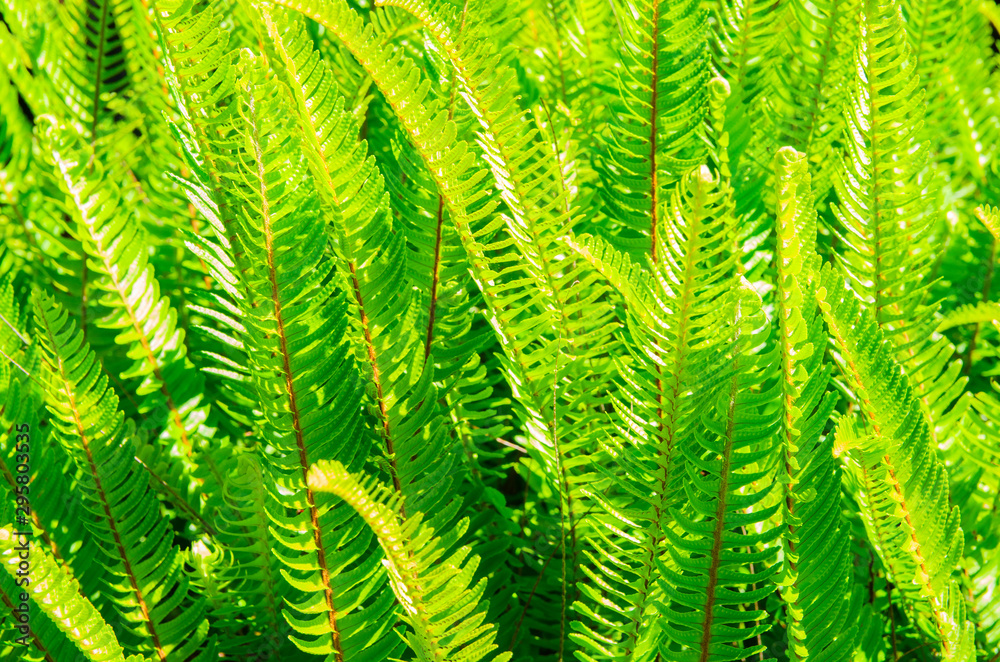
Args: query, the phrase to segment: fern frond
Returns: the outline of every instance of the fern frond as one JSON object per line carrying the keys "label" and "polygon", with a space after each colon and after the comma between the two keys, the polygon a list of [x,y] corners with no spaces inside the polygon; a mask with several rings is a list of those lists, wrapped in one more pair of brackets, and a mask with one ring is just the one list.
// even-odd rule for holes
{"label": "fern frond", "polygon": [[[752,159],[760,159],[759,154],[766,154],[773,136],[773,130],[768,117],[764,112],[763,98],[771,95],[777,51],[785,24],[788,4],[763,0],[719,0],[712,3],[714,24],[711,37],[712,65],[714,73],[728,81],[731,91],[726,110],[727,130],[731,134],[732,145],[730,149],[734,170],[754,170],[753,166],[742,167],[744,152]],[[765,172],[766,166],[758,169]]]}
{"label": "fern frond", "polygon": [[947,474],[934,446],[930,444],[927,424],[906,378],[893,358],[893,347],[884,340],[872,311],[866,309],[831,268],[825,267],[815,295],[839,354],[848,384],[855,397],[864,432],[852,436],[858,439],[852,454],[852,471],[858,482],[865,525],[871,539],[913,617],[939,645],[945,659],[964,660],[971,641],[971,624],[964,619],[964,604],[949,597],[955,589],[952,574],[961,555],[962,539],[957,507],[949,508]]}
{"label": "fern frond", "polygon": [[21,316],[9,275],[0,279],[0,349],[5,360],[0,365],[0,488],[6,502],[21,508],[29,520],[37,542],[61,567],[71,571],[80,582],[85,595],[94,596],[98,607],[103,608],[106,602],[99,592],[104,576],[93,537],[88,533],[78,513],[84,508],[72,477],[66,475],[67,457],[48,435],[49,427],[39,420],[41,393],[28,382],[40,368],[34,344],[22,347],[22,338],[27,338],[30,320]]}
{"label": "fern frond", "polygon": [[[483,623],[484,609],[478,604],[485,587],[482,582],[470,586],[471,577],[479,561],[467,548],[461,548],[449,555],[448,551],[464,532],[467,522],[439,537],[424,521],[422,514],[414,513],[404,517],[398,498],[370,479],[360,482],[338,462],[319,462],[309,470],[309,484],[312,489],[333,494],[342,499],[362,517],[378,538],[384,552],[392,586],[413,633],[404,637],[420,662],[476,662],[488,657],[496,649],[494,627]],[[507,662],[512,654],[504,653],[488,658],[496,662]]]}
{"label": "fern frond", "polygon": [[[495,207],[484,188],[485,170],[471,170],[475,155],[464,142],[455,142],[457,131],[455,124],[436,104],[425,105],[429,88],[420,82],[420,75],[411,61],[380,42],[371,26],[365,27],[358,16],[349,6],[328,0],[303,2],[290,0],[280,3],[317,21],[333,34],[364,68],[386,99],[433,180],[466,252],[473,277],[481,290],[499,274],[491,266],[486,253],[503,253],[509,249],[509,240],[492,241],[501,220],[487,220]],[[322,168],[321,153],[309,146],[314,137],[303,142],[313,168]],[[338,102],[320,86],[315,102],[325,107]],[[290,54],[298,58],[314,58],[301,45],[293,49],[286,46]],[[301,94],[292,87],[298,113],[303,110]],[[318,65],[304,59],[297,65],[311,71]],[[322,135],[333,128],[313,125]],[[313,121],[300,120],[303,126],[311,126]],[[325,197],[330,186],[322,186]]]}
{"label": "fern frond", "polygon": [[842,228],[837,232],[846,249],[837,256],[852,285],[871,310],[883,333],[905,347],[907,343],[900,334],[926,320],[933,310],[923,304],[924,292],[929,284],[930,251],[920,247],[927,238],[932,218],[926,209],[927,193],[919,175],[926,162],[926,149],[921,132],[924,110],[924,91],[919,87],[899,10],[892,0],[863,0],[860,41],[855,55],[855,75],[845,112],[848,142],[835,183],[839,203],[834,213]]}
{"label": "fern frond", "polygon": [[959,438],[967,459],[972,464],[981,467],[990,477],[990,481],[1000,487],[1000,401],[995,393],[999,390],[995,382],[992,382],[994,393],[987,392],[975,394],[971,399],[971,405],[964,418],[960,427],[961,431]]}
{"label": "fern frond", "polygon": [[579,235],[569,235],[563,240],[567,247],[589,263],[608,282],[612,291],[619,297],[626,308],[633,310],[635,315],[644,318],[650,314],[649,288],[645,281],[649,276],[648,271],[643,267],[641,262],[633,262],[627,253],[618,250],[607,241],[597,236]]}
{"label": "fern frond", "polygon": [[58,5],[59,24],[65,35],[55,61],[51,63],[48,73],[60,102],[65,105],[70,119],[87,139],[95,153],[112,155],[117,151],[104,140],[117,132],[112,113],[122,111],[122,101],[130,82],[125,62],[125,50],[121,24],[128,21],[132,3],[127,0],[75,0]]}
{"label": "fern frond", "polygon": [[989,231],[996,241],[1000,241],[1000,208],[987,205],[980,206],[975,209],[975,215]]}
{"label": "fern frond", "polygon": [[[552,302],[550,326],[568,342],[581,342],[573,336],[587,335],[588,329],[572,322],[570,316],[574,306],[581,298],[583,289],[565,275],[572,272],[572,266],[560,264],[556,239],[572,228],[575,222],[568,187],[556,153],[546,149],[545,142],[520,110],[515,95],[517,90],[515,72],[503,64],[502,53],[484,47],[491,25],[476,12],[470,12],[458,41],[454,40],[439,14],[419,0],[385,0],[383,4],[402,7],[416,16],[441,46],[463,91],[463,95],[482,128],[479,141],[509,215],[505,218],[513,245],[521,255],[520,266],[524,273],[546,288]],[[522,287],[511,292],[523,300]],[[525,305],[517,300],[517,307]]]}
{"label": "fern frond", "polygon": [[35,609],[30,616],[30,628],[25,624],[16,623],[22,618],[28,618],[22,605],[21,597],[28,597],[7,573],[0,571],[0,607],[5,615],[0,624],[0,657],[7,659],[16,659],[20,662],[60,662],[78,659],[81,653],[75,644],[46,616]]}
{"label": "fern frond", "polygon": [[997,100],[991,95],[982,93],[992,87],[995,76],[994,70],[989,64],[994,57],[992,48],[993,38],[992,26],[986,15],[989,4],[963,4],[961,13],[953,18],[961,23],[961,29],[954,33],[949,25],[949,33],[963,44],[963,48],[949,48],[946,62],[941,68],[941,90],[938,106],[942,115],[948,110],[945,120],[952,128],[956,150],[961,155],[956,174],[966,174],[982,189],[991,189],[990,157],[995,154],[996,136],[999,128],[994,120]]}
{"label": "fern frond", "polygon": [[812,294],[816,284],[810,279],[819,259],[815,246],[816,222],[806,155],[784,146],[774,158],[776,203],[777,262],[777,283],[776,310],[781,390],[779,435],[783,446],[783,466],[779,469],[784,501],[783,514],[786,531],[783,540],[785,565],[779,583],[781,597],[786,603],[790,660],[833,661],[850,658],[858,629],[856,605],[851,602],[850,578],[851,574],[850,537],[840,513],[840,472],[835,463],[832,435],[823,436],[823,428],[833,412],[837,397],[827,391],[832,366],[822,364],[822,351],[827,342]]}
{"label": "fern frond", "polygon": [[[342,99],[329,95],[330,87],[313,87],[312,76],[329,79],[326,66],[305,40],[300,27],[283,36],[272,18],[264,13],[269,35],[287,74],[286,85],[299,118],[300,134],[310,170],[318,180],[317,192],[324,208],[333,218],[332,228],[337,252],[342,261],[339,269],[342,289],[350,294],[354,349],[374,385],[377,414],[392,480],[411,508],[443,514],[453,507],[447,495],[451,480],[446,469],[451,458],[440,435],[443,430],[440,413],[433,410],[436,399],[428,368],[421,369],[426,360],[423,339],[417,332],[412,315],[413,300],[405,279],[406,261],[402,238],[393,228],[384,186],[372,159],[365,157],[364,145],[353,140],[356,130],[349,115],[342,110]],[[310,100],[309,92],[318,89],[320,95]],[[440,453],[428,455],[426,448]],[[421,454],[419,464],[412,460]]]}
{"label": "fern frond", "polygon": [[[1000,643],[1000,599],[995,589],[1000,579],[1000,556],[997,544],[991,540],[988,548],[984,548],[982,553],[976,555],[975,565],[969,569],[968,588],[970,605],[974,610],[977,632],[977,638],[983,642],[982,649],[986,651],[995,651]],[[986,514],[977,524],[981,524],[984,531],[995,531],[997,524],[996,508],[994,504],[992,513]]]}
{"label": "fern frond", "polygon": [[[126,354],[131,360],[119,369],[122,382],[136,382],[135,391],[139,398],[136,413],[144,419],[139,431],[141,446],[150,436],[160,442],[141,450],[146,454],[144,466],[161,476],[153,485],[200,527],[202,501],[190,489],[195,483],[206,497],[221,489],[222,475],[209,475],[209,481],[193,476],[194,456],[204,452],[209,410],[203,403],[204,379],[187,357],[184,329],[178,328],[178,312],[163,294],[148,257],[149,247],[114,182],[107,177],[95,154],[83,145],[73,129],[63,126],[52,126],[44,136],[73,215],[95,286],[104,293],[99,299],[105,315],[94,322],[98,327],[118,331],[114,343],[128,347]],[[208,469],[216,469],[213,463],[207,462]]]}
{"label": "fern frond", "polygon": [[227,475],[225,486],[225,506],[218,515],[220,534],[215,537],[233,557],[231,566],[213,574],[209,580],[233,583],[224,591],[225,606],[214,614],[218,619],[214,625],[216,629],[228,632],[227,648],[237,654],[250,655],[261,646],[261,636],[274,652],[270,658],[293,654],[289,649],[288,626],[281,615],[283,604],[289,589],[281,576],[279,559],[271,551],[273,536],[269,531],[268,506],[273,503],[267,491],[268,479],[258,458],[247,451],[237,457],[237,467]]}
{"label": "fern frond", "polygon": [[[660,260],[652,265],[652,291],[628,303],[628,356],[617,361],[621,380],[620,392],[612,397],[617,415],[614,428],[619,438],[607,444],[607,452],[619,464],[618,471],[602,470],[614,491],[608,496],[599,496],[595,490],[588,490],[606,516],[597,530],[595,565],[602,573],[584,592],[590,601],[577,607],[598,629],[584,629],[578,637],[591,659],[643,660],[655,653],[663,636],[651,627],[659,589],[664,540],[670,537],[684,473],[683,449],[696,432],[700,405],[715,391],[719,372],[719,335],[712,330],[725,319],[726,291],[735,285],[735,257],[728,251],[736,228],[728,179],[704,166],[684,177],[674,194],[669,219],[658,239]],[[612,587],[617,600],[601,597],[596,588]],[[616,281],[624,271],[614,268],[607,270]]]}
{"label": "fern frond", "polygon": [[[192,198],[192,203],[203,213],[218,235],[230,241],[234,232],[232,216],[225,197],[221,172],[224,167],[216,150],[216,143],[227,134],[234,106],[231,102],[235,92],[234,51],[229,47],[229,34],[222,30],[211,6],[205,7],[197,0],[160,0],[153,9],[153,17],[163,55],[164,73],[169,93],[177,107],[187,134],[179,136],[193,171],[191,175],[208,188],[208,199],[204,203]],[[215,212],[210,212],[206,205],[211,205]]]}
{"label": "fern frond", "polygon": [[959,326],[971,324],[983,324],[1000,322],[1000,303],[989,301],[984,301],[977,304],[968,304],[957,308],[947,313],[940,321],[936,329],[940,332]]}
{"label": "fern frond", "polygon": [[817,201],[823,200],[831,185],[836,166],[835,150],[844,130],[845,121],[842,109],[849,81],[858,31],[859,0],[821,0],[814,2],[795,0],[790,5],[789,26],[785,33],[786,38],[781,47],[783,54],[778,65],[783,84],[774,85],[777,104],[782,110],[779,126],[789,143],[807,155]]}
{"label": "fern frond", "polygon": [[781,567],[775,557],[783,527],[771,527],[766,524],[781,506],[763,506],[774,484],[767,479],[773,474],[779,417],[774,405],[780,394],[777,388],[764,388],[764,382],[772,370],[776,352],[763,350],[767,329],[758,294],[745,285],[730,295],[736,300],[725,309],[734,317],[727,323],[720,319],[723,331],[732,333],[721,371],[713,377],[724,384],[706,397],[716,405],[702,410],[700,424],[682,447],[686,472],[684,491],[689,508],[673,506],[677,527],[666,531],[667,547],[672,564],[663,568],[660,583],[666,599],[659,607],[667,637],[659,650],[663,659],[679,662],[695,658],[704,662],[744,660],[764,651],[756,638],[770,627],[760,603],[775,589],[770,580]]}
{"label": "fern frond", "polygon": [[[900,3],[912,55],[913,66],[922,86],[928,91],[926,96],[928,125],[947,122],[954,109],[948,106],[949,98],[944,89],[950,73],[949,65],[953,59],[952,45],[962,39],[965,26],[962,15],[967,10],[962,4],[936,0],[921,2],[904,0]],[[931,142],[936,152],[943,148],[941,137],[948,134],[932,131]]]}
{"label": "fern frond", "polygon": [[[434,178],[456,225],[472,271],[490,309],[491,322],[505,352],[505,369],[518,386],[514,390],[525,425],[532,472],[538,472],[559,500],[553,506],[553,518],[561,522],[557,539],[562,565],[572,572],[576,523],[572,514],[580,494],[570,486],[564,460],[576,448],[582,448],[597,431],[595,415],[603,389],[569,377],[583,371],[588,360],[600,358],[607,348],[613,326],[604,323],[610,310],[601,302],[602,291],[591,287],[593,276],[581,280],[578,266],[561,259],[561,250],[557,240],[570,212],[558,203],[560,194],[547,183],[558,177],[533,149],[525,147],[531,136],[520,123],[509,126],[516,150],[510,163],[523,165],[517,172],[493,167],[510,215],[479,225],[492,206],[480,207],[470,215],[468,204],[486,194],[480,187],[481,173],[466,174],[471,155],[462,142],[451,148],[456,129],[436,103],[424,108],[428,89],[410,60],[391,48],[379,45],[372,28],[362,28],[358,16],[348,7],[332,0],[289,1],[281,3],[314,18],[333,31],[366,69],[384,95]],[[561,603],[559,628],[564,630],[568,588],[566,584],[557,588]],[[505,219],[509,234],[484,246],[480,241],[491,237]],[[542,283],[552,301],[543,301],[530,283]],[[509,110],[488,108],[483,113],[516,119]],[[604,382],[603,373],[591,373],[598,385]]]}
{"label": "fern frond", "polygon": [[28,535],[17,533],[8,525],[0,530],[0,564],[12,578],[17,578],[17,567],[21,559],[19,550],[25,549],[31,561],[31,574],[30,595],[34,603],[78,646],[84,657],[92,662],[143,662],[144,658],[140,655],[126,656],[113,631],[86,597],[80,595],[78,582],[70,576],[42,549],[30,543]]}
{"label": "fern frond", "polygon": [[200,403],[203,381],[186,357],[183,331],[177,327],[177,312],[160,292],[159,284],[148,261],[146,244],[122,202],[118,188],[104,176],[104,171],[93,153],[81,148],[72,128],[52,126],[47,138],[63,189],[73,202],[73,210],[89,263],[100,276],[98,286],[106,293],[102,301],[109,314],[97,323],[105,328],[120,329],[116,343],[129,345],[134,362],[121,376],[124,380],[142,378],[136,394],[146,396],[139,410],[140,414],[154,414],[164,411],[160,423],[170,437],[178,441],[182,455],[190,456],[196,448],[198,429],[208,414]]}
{"label": "fern frond", "polygon": [[298,159],[288,159],[296,146],[274,81],[254,57],[241,61],[236,112],[244,122],[237,149],[227,157],[216,144],[230,187],[234,220],[233,249],[245,266],[238,272],[240,322],[263,440],[275,453],[266,455],[277,489],[272,489],[275,552],[285,568],[282,575],[299,593],[282,615],[299,634],[292,639],[301,650],[340,661],[360,654],[377,661],[393,655],[399,644],[383,634],[394,622],[392,601],[386,598],[371,535],[364,532],[360,521],[317,495],[306,483],[306,473],[313,460],[336,459],[360,470],[372,449],[372,437],[362,425],[363,382],[344,338],[348,321],[346,303],[332,276],[333,264],[325,257],[326,235],[312,189],[303,182],[304,168]]}
{"label": "fern frond", "polygon": [[754,0],[720,0],[711,3],[715,23],[713,33],[713,63],[717,75],[727,79],[732,87],[734,97],[747,106],[754,106],[758,95],[767,91],[768,77],[766,67],[774,65],[768,61],[781,33],[782,23],[788,6],[781,3],[758,2]]}
{"label": "fern frond", "polygon": [[645,245],[632,251],[634,260],[644,253],[656,256],[658,237],[667,221],[661,218],[671,188],[683,174],[700,163],[703,154],[695,138],[708,109],[707,84],[709,73],[707,13],[697,0],[668,4],[655,0],[640,4],[635,15],[626,6],[616,13],[623,25],[624,42],[617,69],[618,98],[611,102],[612,119],[605,145],[606,156],[602,171],[605,212],[613,224],[627,232],[623,239],[637,235],[649,238]]}
{"label": "fern frond", "polygon": [[602,132],[607,121],[606,112],[610,99],[610,88],[616,55],[621,46],[621,37],[617,29],[612,3],[595,0],[581,0],[568,4],[568,15],[564,21],[565,39],[572,52],[571,62],[576,70],[575,84],[569,91],[570,103],[575,115],[580,117],[580,129],[587,129],[594,134],[580,136],[582,145],[587,152],[597,147],[598,135]]}
{"label": "fern frond", "polygon": [[922,174],[927,158],[927,139],[923,131],[924,101],[897,5],[881,0],[865,1],[859,47],[855,59],[856,75],[846,113],[849,141],[835,188],[841,205],[833,211],[843,230],[837,233],[847,249],[836,256],[856,291],[870,307],[883,333],[897,344],[900,360],[918,397],[935,443],[948,437],[961,414],[960,407],[949,415],[966,381],[949,341],[932,337],[934,306],[926,303],[934,252],[920,247],[930,241],[935,216],[929,208],[934,185]]}
{"label": "fern frond", "polygon": [[85,523],[98,541],[111,574],[117,577],[113,598],[135,643],[127,642],[134,650],[151,653],[164,662],[206,660],[212,656],[212,645],[205,641],[209,623],[204,618],[203,603],[189,596],[187,581],[182,575],[167,521],[159,518],[159,511],[145,475],[133,461],[134,449],[114,394],[108,388],[107,379],[78,330],[52,299],[35,290],[32,296],[36,314],[36,329],[49,384],[46,396],[57,439],[76,464],[82,476],[80,486],[95,517]]}

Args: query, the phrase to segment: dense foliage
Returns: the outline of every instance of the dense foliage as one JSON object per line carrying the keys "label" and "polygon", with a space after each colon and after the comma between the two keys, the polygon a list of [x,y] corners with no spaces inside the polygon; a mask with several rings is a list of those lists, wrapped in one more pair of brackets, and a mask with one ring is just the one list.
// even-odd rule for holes
{"label": "dense foliage", "polygon": [[670,662],[1000,660],[1000,309],[993,285],[1000,236],[999,75],[992,26],[1000,12],[992,0],[380,0],[155,0],[5,0],[0,8],[0,479],[0,657],[5,660],[206,662],[214,660]]}

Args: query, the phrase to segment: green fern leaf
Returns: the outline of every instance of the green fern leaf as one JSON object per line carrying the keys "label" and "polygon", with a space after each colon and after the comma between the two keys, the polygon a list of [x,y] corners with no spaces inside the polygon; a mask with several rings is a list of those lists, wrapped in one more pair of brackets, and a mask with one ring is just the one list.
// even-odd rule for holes
{"label": "green fern leaf", "polygon": [[[206,660],[212,655],[210,642],[205,641],[208,625],[203,615],[203,603],[189,597],[186,579],[181,575],[171,534],[149,489],[148,478],[133,462],[133,446],[115,397],[93,354],[68,316],[48,297],[36,291],[32,294],[36,315],[36,326],[49,386],[45,394],[59,442],[75,462],[82,475],[81,484],[89,508],[97,515],[94,520],[85,522],[99,544],[111,575],[114,599],[129,631],[137,638],[136,651],[150,652],[165,661]],[[181,607],[181,614],[171,613],[174,606]]]}
{"label": "green fern leaf", "polygon": [[140,407],[140,414],[163,412],[161,424],[178,443],[180,454],[190,457],[196,448],[198,428],[208,415],[199,402],[204,383],[187,358],[183,331],[177,328],[177,312],[162,294],[146,254],[146,244],[121,203],[120,192],[104,175],[103,169],[90,151],[81,148],[72,129],[54,126],[47,136],[64,191],[72,198],[80,234],[91,265],[101,277],[97,284],[105,292],[104,303],[110,313],[97,323],[106,328],[121,329],[115,342],[130,345],[134,361],[120,377],[125,380],[137,377],[142,379],[136,390],[140,396],[148,396]]}
{"label": "green fern leaf", "polygon": [[[378,537],[384,552],[392,586],[402,607],[403,617],[414,631],[404,637],[420,662],[475,662],[487,658],[495,648],[493,626],[483,623],[483,610],[477,603],[485,588],[482,582],[468,586],[479,559],[469,555],[469,548],[461,548],[448,556],[447,552],[464,531],[467,521],[440,538],[425,522],[419,512],[404,516],[398,499],[370,479],[359,482],[340,463],[321,462],[310,468],[309,483],[312,489],[333,494],[342,499],[361,516]],[[510,652],[490,657],[495,662],[507,662],[511,657]]]}
{"label": "green fern leaf", "polygon": [[836,398],[826,392],[831,368],[823,363],[821,350],[826,342],[812,293],[816,284],[810,281],[819,257],[815,249],[816,228],[806,155],[784,146],[774,159],[777,221],[777,344],[779,349],[781,404],[780,436],[783,447],[783,465],[780,469],[784,500],[783,517],[788,532],[783,537],[785,569],[779,582],[781,597],[786,602],[790,660],[847,660],[853,651],[857,626],[857,605],[851,602],[849,540],[847,528],[840,515],[840,472],[835,464],[832,435],[822,436],[823,428],[835,408]]}
{"label": "green fern leaf", "polygon": [[654,256],[666,220],[662,218],[663,208],[668,202],[670,189],[684,173],[699,164],[703,155],[696,140],[697,131],[708,110],[706,83],[709,77],[707,43],[707,14],[696,0],[668,6],[654,0],[640,5],[636,14],[624,7],[618,13],[625,39],[617,69],[618,99],[612,102],[612,121],[605,147],[606,155],[602,170],[605,211],[614,227],[621,228],[622,241],[639,235],[649,238],[630,249],[634,261],[644,253]]}
{"label": "green fern leaf", "polygon": [[[735,284],[734,256],[728,253],[735,230],[729,181],[705,167],[686,175],[674,194],[668,231],[660,235],[653,291],[636,300],[629,300],[629,360],[620,360],[621,391],[614,399],[617,416],[615,427],[619,439],[608,445],[607,453],[621,464],[620,474],[605,472],[617,494],[611,500],[589,490],[607,517],[595,546],[598,553],[593,561],[602,574],[594,586],[614,586],[621,603],[601,598],[594,588],[583,588],[590,601],[577,607],[599,630],[584,629],[580,638],[590,655],[605,659],[640,660],[655,654],[661,635],[652,627],[653,605],[659,597],[660,549],[672,532],[672,508],[678,505],[684,468],[683,450],[696,430],[699,407],[714,389],[713,382],[720,370],[717,334],[705,339],[710,330],[725,319],[725,291]],[[595,610],[590,604],[607,606],[616,616]],[[612,618],[627,618],[626,622],[612,626]]]}
{"label": "green fern leaf", "polygon": [[79,648],[86,659],[92,662],[143,662],[144,658],[140,655],[131,655],[126,659],[112,629],[87,599],[79,594],[79,585],[76,580],[66,574],[48,554],[28,541],[28,536],[15,533],[10,526],[0,529],[0,564],[12,578],[17,577],[17,566],[20,560],[18,545],[27,545],[31,564],[31,596],[34,602]]}
{"label": "green fern leaf", "polygon": [[988,206],[978,206],[975,211],[976,217],[987,227],[994,239],[1000,241],[1000,208]]}
{"label": "green fern leaf", "polygon": [[885,334],[897,341],[902,348],[914,341],[901,334],[930,316],[932,310],[922,304],[928,282],[931,253],[919,247],[929,234],[931,217],[926,211],[927,194],[919,177],[926,160],[926,148],[920,132],[923,120],[923,91],[919,89],[901,18],[892,0],[865,0],[858,48],[855,57],[856,74],[845,111],[849,141],[835,185],[839,204],[834,213],[842,228],[837,233],[847,249],[837,256],[854,288],[861,295]]}
{"label": "green fern leaf", "polygon": [[817,201],[823,200],[830,187],[836,166],[836,146],[840,143],[845,124],[842,109],[846,96],[858,31],[859,0],[825,0],[810,2],[796,0],[790,3],[790,25],[786,31],[778,70],[785,84],[776,84],[772,101],[783,110],[781,127],[787,142],[807,155]]}
{"label": "green fern leaf", "polygon": [[860,488],[863,517],[871,540],[905,600],[909,612],[938,643],[945,659],[966,660],[971,644],[971,624],[965,620],[963,600],[954,600],[957,589],[952,575],[961,553],[962,540],[957,509],[948,507],[947,475],[935,449],[929,442],[927,425],[906,379],[892,357],[891,345],[886,345],[871,312],[862,309],[861,303],[830,268],[824,268],[816,296],[843,364],[847,380],[858,402],[864,433],[844,436],[858,438],[851,468]]}
{"label": "green fern leaf", "polygon": [[[325,230],[310,188],[300,181],[305,169],[286,157],[294,143],[286,114],[279,112],[281,99],[273,81],[257,60],[249,57],[239,64],[238,104],[233,110],[245,121],[244,132],[230,155],[224,154],[224,145],[214,145],[225,177],[230,183],[234,229],[231,249],[245,266],[235,273],[243,348],[246,352],[263,441],[276,452],[266,455],[270,473],[283,489],[270,491],[277,503],[269,507],[276,554],[284,567],[282,576],[298,592],[282,615],[299,634],[293,638],[299,649],[338,660],[360,654],[382,660],[394,654],[398,643],[380,635],[394,623],[392,602],[379,590],[386,581],[377,571],[378,557],[371,548],[375,541],[361,529],[360,522],[319,497],[306,485],[306,472],[313,459],[335,458],[359,470],[372,450],[373,438],[361,424],[363,385],[347,344],[327,339],[343,339],[348,321],[345,297],[337,291],[331,263],[325,256]],[[368,605],[362,596],[381,596]],[[338,582],[341,571],[351,579]]]}
{"label": "green fern leaf", "polygon": [[774,557],[783,528],[765,525],[780,507],[763,505],[774,484],[766,479],[772,476],[779,418],[774,404],[779,394],[778,389],[746,388],[739,384],[761,384],[771,371],[776,352],[762,351],[767,329],[757,294],[745,287],[731,293],[735,301],[724,309],[734,315],[732,321],[721,327],[734,334],[720,370],[712,377],[724,384],[708,396],[715,406],[704,408],[699,425],[681,449],[684,455],[686,504],[675,505],[672,510],[678,526],[665,532],[671,565],[662,567],[661,587],[666,599],[657,607],[664,621],[665,639],[659,651],[663,659],[679,662],[690,659],[713,662],[742,660],[764,652],[755,639],[770,628],[760,604],[775,588],[769,581],[781,567]]}

